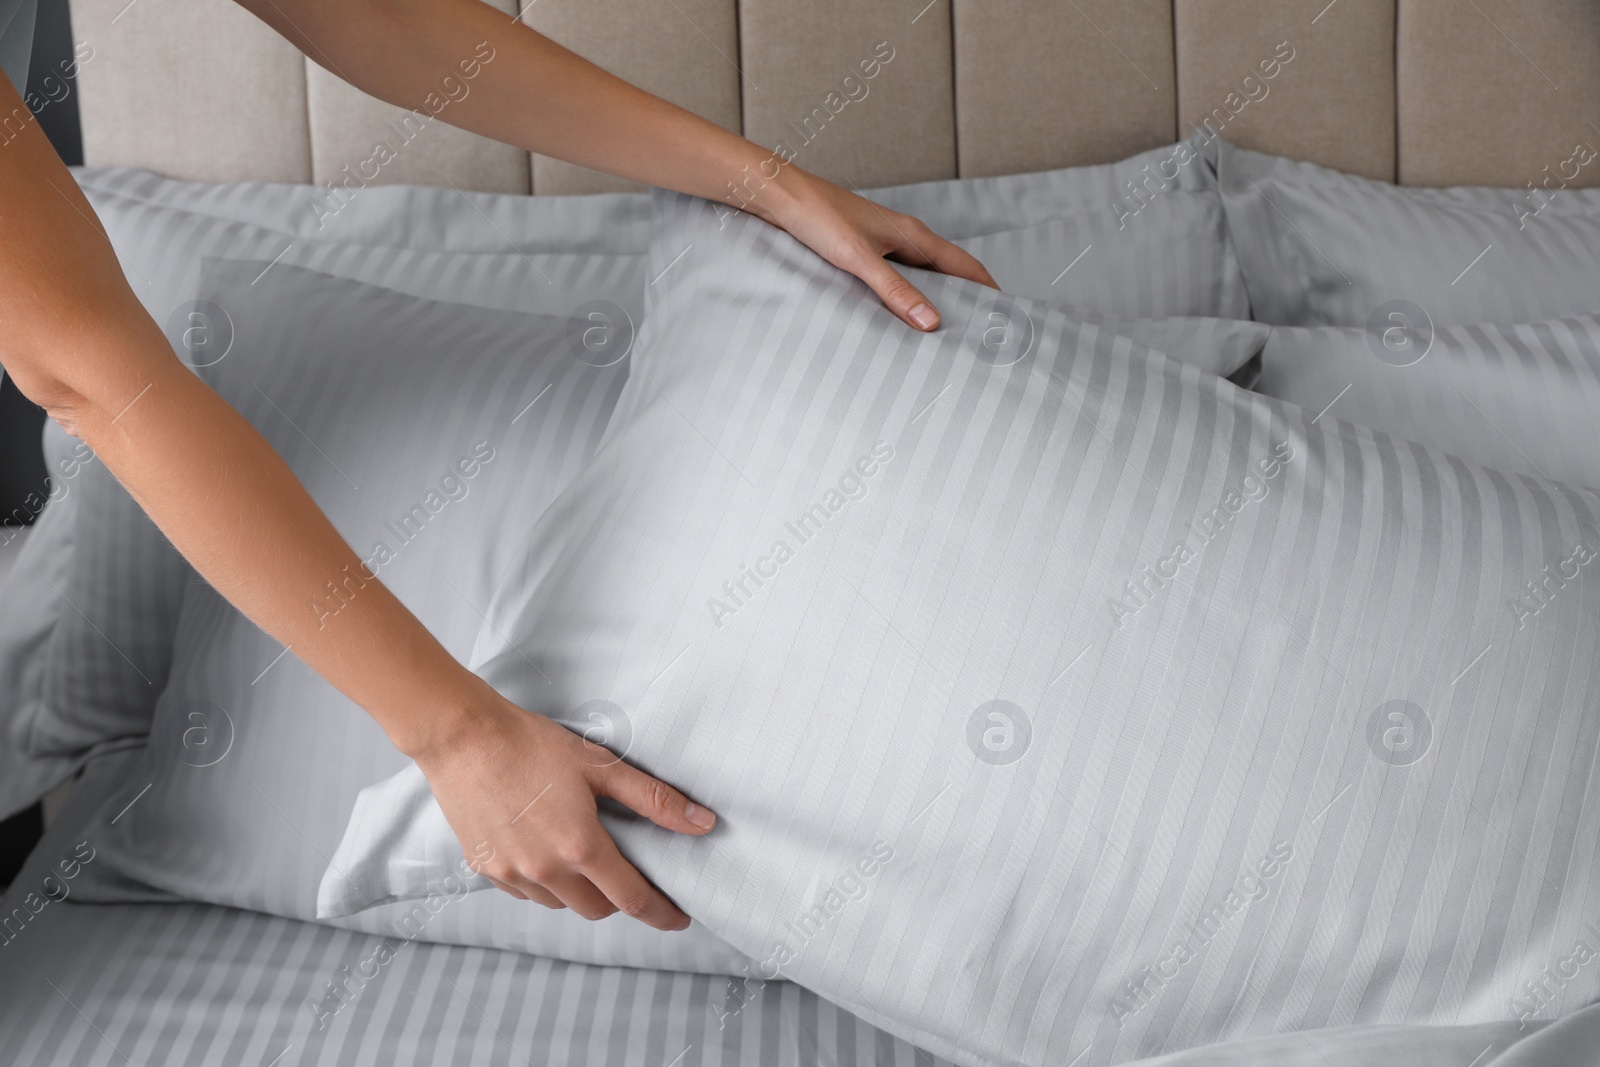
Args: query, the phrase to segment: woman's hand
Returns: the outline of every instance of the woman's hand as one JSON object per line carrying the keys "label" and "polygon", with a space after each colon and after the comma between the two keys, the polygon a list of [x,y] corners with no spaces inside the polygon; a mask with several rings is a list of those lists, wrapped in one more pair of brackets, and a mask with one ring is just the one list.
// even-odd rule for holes
{"label": "woman's hand", "polygon": [[468,717],[452,735],[416,758],[473,868],[506,893],[556,909],[568,907],[586,919],[597,920],[620,911],[664,932],[686,929],[690,919],[623,857],[598,819],[596,797],[608,796],[667,830],[698,836],[711,831],[716,817],[669,786],[632,767],[607,750],[580,737],[551,720],[497,698],[486,711]]}
{"label": "woman's hand", "polygon": [[940,315],[928,300],[887,261],[885,257],[998,288],[994,279],[975,257],[934,232],[916,218],[893,211],[790,165],[777,181],[759,191],[746,207],[754,214],[783,229],[836,266],[856,276],[869,286],[895,315],[918,330],[931,331],[940,325]]}

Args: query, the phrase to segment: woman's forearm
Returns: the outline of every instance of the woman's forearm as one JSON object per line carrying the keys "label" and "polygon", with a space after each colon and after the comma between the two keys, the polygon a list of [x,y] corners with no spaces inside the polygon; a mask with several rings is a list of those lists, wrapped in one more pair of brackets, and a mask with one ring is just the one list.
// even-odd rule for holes
{"label": "woman's forearm", "polygon": [[[309,608],[329,582],[364,566],[271,447],[244,419],[178,361],[162,334],[131,292],[93,210],[36,126],[32,126],[0,150],[0,360],[30,397],[92,448],[179,550],[221,594],[379,721],[401,749],[413,753],[427,749],[436,735],[457,729],[457,720],[492,698],[487,686],[459,665],[390,592],[374,579],[324,628]],[[15,91],[0,78],[0,107]]]}
{"label": "woman's forearm", "polygon": [[[324,67],[374,96],[406,108],[423,109],[430,95],[450,99],[439,118],[487,137],[627,178],[715,200],[730,200],[729,182],[737,184],[766,165],[766,175],[778,175],[749,208],[766,217],[790,196],[787,179],[805,180],[796,168],[771,164],[772,153],[684,109],[639,90],[479,0],[241,0],[248,7]],[[445,78],[468,90],[457,99],[447,97]],[[464,80],[463,62],[477,73]],[[486,47],[493,59],[481,63]]]}

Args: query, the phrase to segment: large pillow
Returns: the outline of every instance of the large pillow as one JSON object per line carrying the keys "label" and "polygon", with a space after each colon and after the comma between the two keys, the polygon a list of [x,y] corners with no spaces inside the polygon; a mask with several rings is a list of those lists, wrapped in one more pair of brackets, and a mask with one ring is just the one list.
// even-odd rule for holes
{"label": "large pillow", "polygon": [[974,254],[1007,292],[1065,304],[1082,313],[1136,318],[1180,316],[1246,319],[1250,308],[1244,281],[1228,232],[1212,168],[1200,154],[1200,138],[1143,152],[1118,163],[1017,175],[923,183],[878,190],[866,194],[881,203],[917,217]]}
{"label": "large pillow", "polygon": [[1437,326],[1485,322],[1512,324],[1600,311],[1600,189],[1406,188],[1299,162],[1235,148],[1217,139],[1208,151],[1214,153],[1228,226],[1244,272],[1254,318],[1283,326],[1387,326],[1391,310],[1427,317]]}
{"label": "large pillow", "polygon": [[[619,818],[607,822],[628,857],[692,915],[756,961],[935,1053],[968,1064],[1101,1064],[1238,1037],[1359,1022],[1478,1022],[1514,1016],[1528,976],[1570,957],[1600,896],[1600,644],[1600,584],[1591,579],[1600,494],[1502,473],[1257,395],[1043,306],[956,282],[944,286],[945,332],[919,336],[882,311],[861,284],[819,263],[784,235],[743,221],[719,231],[713,208],[662,196],[651,269],[694,247],[653,289],[629,380],[597,456],[526,536],[487,613],[472,660],[501,692],[579,727],[597,701],[626,729],[628,759],[711,805],[721,821],[706,839],[678,838]],[[441,890],[462,854],[414,766],[364,792],[321,886],[324,914]],[[1567,967],[1562,1005],[1600,996],[1600,971]],[[1552,584],[1531,620],[1514,607],[1547,572]]]}
{"label": "large pillow", "polygon": [[[308,205],[327,191],[304,186],[220,186],[172,181],[134,170],[80,171],[80,179],[141,300],[187,363],[200,368],[228,354],[234,324],[196,299],[201,262],[208,256],[255,257],[278,266],[298,264],[424,296],[573,317],[575,343],[628,345],[642,310],[645,198],[606,196],[562,201],[474,195],[470,201],[452,190],[365,189],[320,230]],[[0,736],[0,815],[17,810],[75,771],[90,751],[145,736],[171,660],[178,608],[189,568],[113,476],[51,422],[44,431],[46,451],[69,465],[52,464],[52,499],[28,544],[27,566],[17,568],[5,584],[6,620],[0,624]]]}
{"label": "large pillow", "polygon": [[343,186],[250,182],[212,183],[172,179],[146,171],[120,167],[78,167],[73,174],[93,202],[102,194],[230,221],[248,223],[298,238],[423,251],[642,254],[649,237],[649,196],[642,193],[605,194],[561,198],[484,193],[406,185]]}
{"label": "large pillow", "polygon": [[1348,419],[1503,471],[1600,488],[1600,317],[1587,315],[1514,326],[1479,325],[1430,329],[1426,323],[1395,323],[1384,329],[1274,327],[1262,353],[1261,373],[1253,387],[1263,394],[1296,403],[1316,415]]}
{"label": "large pillow", "polygon": [[[926,182],[867,191],[866,197],[915,217],[979,256],[1007,292],[1065,303],[1083,312],[1132,318],[1185,316],[1245,319],[1249,308],[1243,278],[1230,242],[1213,171],[1199,155],[1199,140],[1154,148],[1115,163],[1006,176]],[[78,171],[83,186],[227,219],[250,221],[307,238],[468,251],[550,248],[553,241],[570,252],[643,251],[648,199],[641,195],[535,199],[547,210],[525,209],[528,199],[400,187],[340,191],[264,183],[210,184],[181,182],[119,167]],[[393,276],[365,279],[404,289]],[[579,206],[568,217],[550,220],[568,204]]]}
{"label": "large pillow", "polygon": [[[213,262],[198,292],[229,315],[235,329],[233,353],[198,373],[263,433],[367,565],[457,658],[469,655],[486,608],[527,527],[592,454],[625,376],[624,362],[569,346],[567,317],[492,311],[430,301],[282,264],[262,275],[265,261]],[[143,899],[129,882],[179,897],[306,919],[314,918],[318,883],[360,787],[406,764],[374,721],[197,579],[184,585],[170,675],[156,705],[141,768],[130,773],[141,793],[106,836],[98,891],[82,899]],[[734,973],[741,957],[702,930],[664,935],[624,917],[597,924],[498,894],[435,909],[397,908],[346,925],[428,941],[498,945],[588,962]],[[325,598],[306,606],[326,622],[360,591],[360,575],[334,579]]]}
{"label": "large pillow", "polygon": [[[260,183],[214,184],[177,181],[126,168],[87,168],[77,172],[148,311],[165,325],[179,355],[199,365],[226,348],[227,327],[193,302],[200,261],[207,255],[251,257],[304,266],[424,296],[485,306],[575,316],[578,337],[630,338],[641,314],[647,198],[641,195],[533,198],[407,187],[341,189]],[[1216,316],[1225,321],[1200,324],[1214,339],[1197,347],[1224,376],[1257,353],[1264,338],[1232,320],[1245,316],[1244,285],[1227,239],[1212,174],[1185,144],[1107,165],[995,178],[926,183],[878,191],[872,195],[972,244],[1007,286],[1100,316],[1167,316],[1163,323],[1120,324],[1130,335],[1158,343],[1179,316]],[[90,749],[143,736],[171,659],[175,620],[187,566],[104,468],[91,462],[75,466],[76,494],[58,500],[49,529],[77,536],[34,536],[29,569],[9,580],[5,598],[19,607],[0,631],[0,729],[12,739],[0,813],[20,808],[76,769]],[[47,448],[70,448],[59,428],[46,427]],[[1146,210],[1130,190],[1162,195]]]}

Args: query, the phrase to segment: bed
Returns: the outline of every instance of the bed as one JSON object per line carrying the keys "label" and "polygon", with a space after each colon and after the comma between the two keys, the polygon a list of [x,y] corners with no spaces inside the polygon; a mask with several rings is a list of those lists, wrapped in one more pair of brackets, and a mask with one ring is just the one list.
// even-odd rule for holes
{"label": "bed", "polygon": [[[338,706],[291,707],[312,684],[284,653],[244,626],[154,537],[119,542],[137,510],[108,492],[106,472],[47,431],[51,470],[68,490],[0,561],[14,604],[58,604],[67,637],[0,618],[8,804],[77,778],[66,805],[0,904],[0,1044],[20,1064],[1366,1064],[1563,1067],[1600,1049],[1600,862],[1590,784],[1600,756],[1593,716],[1600,435],[1600,16],[1590,4],[1341,1],[821,5],[555,1],[505,11],[662,96],[765,144],[791,144],[805,167],[932,221],[998,268],[1009,304],[954,287],[939,298],[968,321],[1007,327],[970,375],[883,387],[879,441],[841,414],[787,408],[750,382],[698,376],[663,359],[647,377],[696,431],[676,439],[650,429],[622,355],[671,302],[733,292],[725,334],[771,352],[740,308],[782,306],[768,286],[808,287],[818,319],[843,299],[831,281],[739,225],[722,254],[762,253],[730,280],[670,252],[725,239],[694,206],[410,117],[347,88],[230,3],[74,0],[86,166],[77,173],[178,353],[255,418],[338,522],[353,529],[416,512],[418,472],[437,458],[405,437],[358,471],[364,490],[345,495],[363,450],[309,401],[267,431],[306,365],[245,364],[233,339],[272,336],[275,352],[339,351],[349,373],[320,380],[327,397],[369,395],[392,351],[466,330],[479,362],[464,359],[427,509],[456,540],[491,562],[479,568],[412,533],[385,577],[463,659],[513,692],[537,669],[570,691],[574,730],[604,722],[607,745],[718,781],[719,759],[639,705],[579,699],[604,684],[644,692],[813,643],[811,626],[775,623],[809,556],[746,584],[742,541],[710,602],[712,631],[749,643],[703,661],[672,601],[628,600],[651,581],[608,572],[617,600],[668,622],[630,636],[652,655],[636,677],[538,627],[525,597],[551,568],[536,550],[480,531],[538,515],[558,542],[563,529],[595,530],[594,499],[635,501],[639,528],[661,528],[679,501],[629,481],[651,454],[717,441],[740,460],[716,492],[732,500],[750,477],[810,515],[827,478],[843,500],[823,511],[848,598],[822,618],[876,658],[819,656],[808,694],[864,701],[899,677],[902,699],[1030,686],[1032,719],[1010,700],[985,700],[948,747],[903,724],[867,735],[862,750],[899,752],[904,790],[874,785],[871,761],[827,735],[743,739],[732,715],[706,727],[728,743],[771,749],[766,785],[746,781],[770,832],[710,858],[656,848],[619,823],[618,838],[702,922],[688,948],[559,927],[531,934],[479,894],[443,890],[439,821],[411,769],[366,722],[342,718],[325,754],[285,771],[288,738]],[[924,575],[911,531],[873,510],[900,493],[931,530],[985,510],[984,485],[1022,486],[1027,466],[996,431],[981,445],[941,407],[1030,428],[1039,464],[1055,421],[1093,411],[1143,411],[1076,442],[1105,513],[1142,515],[1142,524],[1200,506],[1216,517],[1182,552],[1136,524],[1089,540],[1045,530],[1031,496],[1013,489],[997,507],[1018,547],[953,540]],[[805,935],[796,964],[756,971],[765,917],[806,907],[830,866],[860,864],[842,905]],[[902,962],[883,931],[899,930],[910,955],[934,952],[903,920],[955,882],[993,902],[934,924],[1004,947]],[[1445,507],[1423,521],[1446,548],[1436,567],[1394,498],[1481,499],[1507,520],[1460,534]],[[1051,734],[1044,695],[1063,678],[1074,699],[1135,709],[1133,730]],[[1076,571],[1130,578],[1111,598],[1086,597],[1102,625],[1024,603],[1027,588],[1064,603],[1080,589],[1046,562],[1083,550]],[[1346,671],[1376,678],[1348,739],[1290,753],[1296,729],[1313,738]],[[1231,905],[1201,939],[1211,951],[1162,956],[1168,918],[1206,912],[1244,868],[1253,902]],[[901,542],[910,580],[938,591],[901,612],[861,528],[880,520]],[[896,481],[923,437],[968,481],[957,509],[926,485]],[[965,659],[992,623],[1037,662],[988,675]],[[510,359],[494,338],[547,336],[553,369],[496,370]],[[894,820],[930,860],[901,869],[860,810]],[[1115,689],[1136,649],[1168,665],[1169,692]],[[1350,585],[1295,571],[1270,554],[1278,528]],[[773,427],[817,443],[789,497]],[[1030,552],[1040,566],[991,586],[965,585],[976,564]],[[962,843],[1013,839],[1048,873],[1038,880]],[[406,903],[446,894],[451,906],[422,936],[397,934]],[[557,451],[523,419],[548,392],[566,412]],[[719,396],[771,415],[708,434]],[[539,473],[549,491],[480,487],[510,464]],[[1286,740],[1271,727],[1271,689],[1302,707]],[[894,341],[840,318],[837,338],[889,351]],[[1268,580],[1292,591],[1272,607],[1231,590]],[[1482,558],[1481,590],[1463,592],[1448,568]],[[390,418],[435,394],[384,387]],[[1095,783],[1095,798],[1065,800],[1051,773]],[[1313,514],[1351,532],[1325,549],[1309,533]],[[942,747],[976,758],[939,789]],[[819,827],[789,822],[780,797],[801,796]],[[907,368],[946,365],[948,350],[906,351]],[[660,549],[713,557],[716,534]],[[1416,605],[1455,595],[1442,629]],[[1384,240],[1415,225],[1419,259]],[[1035,379],[982,377],[1058,359]],[[115,605],[88,598],[128,572]],[[1098,962],[1047,967],[1045,948]],[[403,140],[374,174],[373,143]],[[676,335],[681,348],[716,347],[707,335]]]}

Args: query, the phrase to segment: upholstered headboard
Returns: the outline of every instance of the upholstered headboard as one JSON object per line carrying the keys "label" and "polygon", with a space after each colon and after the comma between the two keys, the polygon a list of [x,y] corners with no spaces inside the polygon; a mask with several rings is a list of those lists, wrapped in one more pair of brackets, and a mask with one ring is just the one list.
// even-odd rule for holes
{"label": "upholstered headboard", "polygon": [[[1600,145],[1600,4],[1592,0],[809,0],[525,0],[524,21],[616,73],[772,148],[787,143],[801,166],[859,187],[1105,162],[1170,141],[1207,119],[1234,143],[1404,183],[1522,185],[1576,169],[1572,185],[1600,185],[1600,165],[1572,166],[1575,145]],[[223,0],[71,0],[75,35],[93,51],[79,71],[86,162],[140,166],[185,179],[327,182],[395,138],[405,112],[366,97],[313,64],[251,15]],[[378,179],[510,192],[569,193],[628,188],[626,183],[434,124],[409,139]],[[862,79],[859,64],[878,58],[876,76]],[[490,0],[512,17],[518,0]]]}

